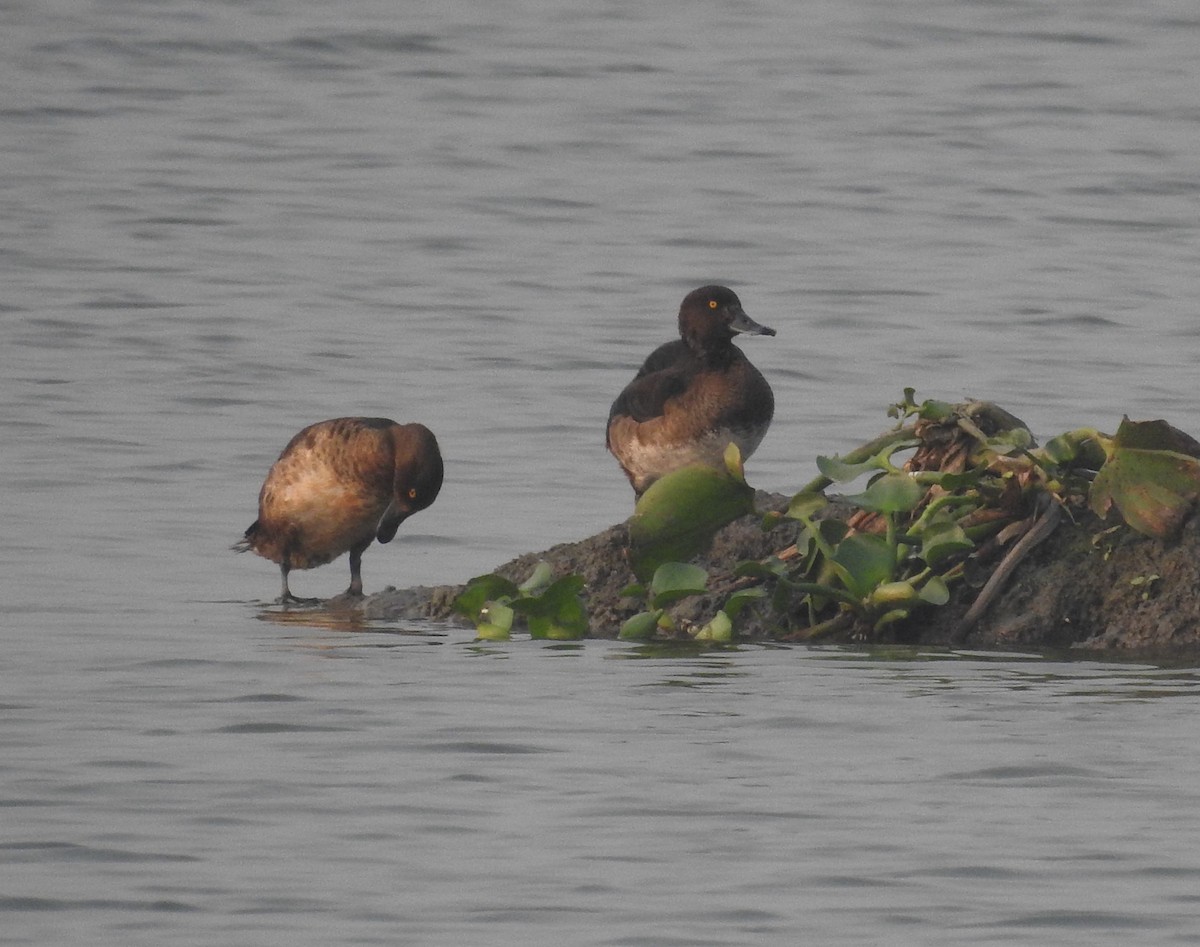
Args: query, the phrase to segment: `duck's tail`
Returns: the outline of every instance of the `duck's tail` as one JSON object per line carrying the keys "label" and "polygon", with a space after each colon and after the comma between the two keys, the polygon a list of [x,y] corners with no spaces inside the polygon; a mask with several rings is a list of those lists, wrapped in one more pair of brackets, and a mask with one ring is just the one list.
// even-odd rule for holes
{"label": "duck's tail", "polygon": [[254,550],[260,537],[262,530],[260,521],[256,520],[245,532],[244,536],[230,547],[233,552],[242,553]]}

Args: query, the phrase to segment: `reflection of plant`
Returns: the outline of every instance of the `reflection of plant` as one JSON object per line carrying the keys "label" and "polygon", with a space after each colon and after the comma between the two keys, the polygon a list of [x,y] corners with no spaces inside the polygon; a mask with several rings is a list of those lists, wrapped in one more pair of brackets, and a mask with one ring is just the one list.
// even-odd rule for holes
{"label": "reflection of plant", "polygon": [[522,616],[533,639],[572,640],[584,637],[588,630],[587,613],[580,593],[583,587],[583,577],[573,574],[554,580],[550,565],[541,561],[528,579],[519,586],[499,575],[489,574],[473,578],[454,602],[454,610],[475,622],[478,638],[488,640],[509,640],[516,617]]}

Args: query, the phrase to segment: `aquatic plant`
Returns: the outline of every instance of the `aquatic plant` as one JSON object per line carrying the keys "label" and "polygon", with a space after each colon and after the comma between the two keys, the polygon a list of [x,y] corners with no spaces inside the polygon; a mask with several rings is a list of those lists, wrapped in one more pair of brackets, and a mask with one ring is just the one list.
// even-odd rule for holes
{"label": "aquatic plant", "polygon": [[[1029,455],[1034,440],[1023,422],[985,401],[954,405],[932,399],[917,404],[908,388],[903,399],[888,411],[900,421],[896,429],[844,457],[818,457],[820,476],[796,494],[782,516],[799,521],[802,527],[795,545],[768,563],[742,565],[742,573],[774,579],[773,605],[786,621],[781,637],[809,639],[855,627],[862,636],[872,636],[923,607],[949,603],[951,585],[962,578],[968,556],[1031,509],[1023,487],[1044,482]],[[818,519],[829,503],[822,491],[835,483],[850,483],[867,474],[869,479],[863,491],[839,498],[855,510],[843,519]],[[899,463],[896,456],[909,450],[912,456]]]}
{"label": "aquatic plant", "polygon": [[[1037,446],[1025,423],[992,403],[973,401],[957,404],[930,399],[918,402],[911,387],[887,413],[897,420],[895,428],[843,456],[818,457],[819,475],[794,495],[785,509],[763,516],[765,530],[789,522],[796,524],[795,541],[766,559],[742,562],[716,579],[689,560],[705,551],[718,529],[754,511],[754,492],[746,483],[736,446],[726,452],[724,469],[696,466],[664,476],[642,496],[628,525],[630,567],[638,580],[621,594],[643,602],[639,611],[623,623],[618,635],[628,641],[682,637],[717,642],[732,641],[739,616],[752,603],[780,640],[813,640],[832,633],[861,640],[888,641],[889,630],[925,609],[964,599],[951,593],[968,576],[983,586],[957,624],[959,641],[987,610],[1017,566],[1064,521],[1087,509],[1154,538],[1172,538],[1200,500],[1200,443],[1162,421],[1123,421],[1114,436],[1087,427],[1069,431]],[[474,620],[480,638],[507,639],[521,621],[535,638],[572,639],[589,631],[581,575],[555,577],[543,562],[521,586],[495,574],[474,578],[455,602],[455,609]],[[672,616],[681,600],[702,594],[722,602],[707,623],[692,626]],[[826,497],[828,487],[851,484],[867,478],[859,492]],[[1139,585],[1145,595],[1154,594],[1156,575]]]}
{"label": "aquatic plant", "polygon": [[678,562],[665,562],[657,567],[648,585],[637,583],[624,588],[622,597],[644,599],[647,607],[624,622],[618,635],[619,639],[642,641],[663,635],[674,637],[685,634],[694,640],[727,643],[734,639],[735,618],[747,604],[766,595],[765,590],[755,587],[735,590],[705,625],[693,628],[680,628],[667,608],[684,598],[709,593],[707,571],[697,565]]}
{"label": "aquatic plant", "polygon": [[1161,420],[1132,423],[1126,416],[1112,438],[1095,437],[1105,451],[1105,460],[1090,488],[1088,499],[1090,509],[1103,518],[1114,507],[1127,524],[1143,534],[1164,539],[1174,537],[1193,509],[1200,493],[1200,443]]}
{"label": "aquatic plant", "polygon": [[680,562],[664,562],[656,568],[648,585],[638,583],[626,587],[622,592],[622,597],[645,599],[647,607],[624,622],[617,636],[623,640],[646,640],[660,633],[671,633],[675,631],[675,625],[666,607],[683,598],[705,593],[707,589],[707,571],[699,566]]}
{"label": "aquatic plant", "polygon": [[[868,637],[922,608],[949,603],[951,585],[962,578],[967,566],[992,558],[1001,547],[1007,550],[960,624],[960,637],[980,617],[1018,563],[1055,530],[1065,511],[1086,504],[1101,517],[1114,507],[1132,529],[1162,539],[1176,532],[1200,495],[1200,444],[1162,421],[1134,422],[1125,419],[1114,438],[1089,428],[1066,432],[1038,448],[1024,423],[987,401],[954,405],[934,400],[916,403],[913,389],[906,389],[902,400],[888,411],[900,420],[897,428],[844,457],[818,457],[820,476],[795,495],[783,516],[799,521],[803,527],[794,547],[770,562],[742,564],[741,573],[775,581],[775,609],[795,620],[784,636],[809,639],[855,626]],[[866,473],[870,478],[864,491],[839,499],[857,510],[843,520],[816,519],[827,503],[822,491],[832,484],[853,482]],[[896,455],[911,448],[915,453],[900,465]]]}
{"label": "aquatic plant", "polygon": [[497,574],[486,574],[472,579],[454,601],[453,610],[474,622],[479,640],[510,640],[514,624],[518,618],[523,619],[532,639],[574,640],[584,637],[588,630],[587,612],[581,594],[584,582],[582,576],[571,574],[555,579],[550,565],[543,561],[538,564],[528,578],[520,586]]}
{"label": "aquatic plant", "polygon": [[740,450],[731,442],[724,453],[724,470],[698,464],[674,471],[655,482],[639,499],[629,523],[629,560],[632,571],[641,583],[647,583],[663,563],[687,561],[706,549],[717,531],[732,521],[754,512],[754,490],[746,483]]}

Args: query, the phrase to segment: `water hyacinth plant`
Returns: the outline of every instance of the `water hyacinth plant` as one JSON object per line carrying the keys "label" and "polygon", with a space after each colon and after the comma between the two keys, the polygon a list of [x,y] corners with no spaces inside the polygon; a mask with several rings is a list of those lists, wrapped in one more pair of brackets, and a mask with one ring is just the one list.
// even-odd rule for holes
{"label": "water hyacinth plant", "polygon": [[654,483],[639,499],[629,525],[629,558],[631,569],[642,583],[648,582],[663,563],[687,561],[707,548],[716,532],[734,520],[754,512],[754,490],[746,483],[740,451],[732,442],[725,451],[723,470],[697,464],[673,472]]}
{"label": "water hyacinth plant", "polygon": [[728,643],[734,639],[735,620],[744,607],[752,601],[765,597],[766,591],[755,586],[734,591],[708,622],[701,626],[680,628],[669,612],[669,606],[685,598],[709,593],[707,571],[694,564],[675,562],[659,564],[648,586],[637,583],[627,587],[622,593],[625,597],[645,600],[647,607],[624,622],[617,637],[623,640],[645,641],[655,637],[676,637],[685,636],[697,641]]}
{"label": "water hyacinth plant", "polygon": [[[897,428],[844,458],[817,458],[821,476],[794,497],[785,515],[803,524],[795,548],[780,562],[743,567],[774,576],[776,608],[794,619],[787,637],[810,638],[854,626],[867,638],[925,606],[945,604],[968,565],[999,547],[1009,549],[964,619],[962,634],[977,620],[1019,561],[1055,529],[1064,511],[1087,504],[1100,516],[1115,507],[1132,529],[1162,539],[1177,530],[1200,494],[1200,444],[1162,421],[1123,422],[1115,438],[1087,428],[1065,433],[1038,448],[1023,422],[984,401],[953,405],[933,400],[917,403],[908,389],[889,413],[901,420]],[[815,520],[826,501],[822,492],[828,485],[853,481],[868,474],[866,490],[840,498],[858,510],[844,520]],[[900,465],[895,456],[912,448],[915,453]],[[797,601],[804,614],[796,622]]]}
{"label": "water hyacinth plant", "polygon": [[573,574],[554,579],[549,563],[540,562],[526,581],[517,585],[497,574],[489,574],[473,578],[454,602],[454,611],[475,622],[478,639],[497,641],[509,640],[515,623],[521,618],[526,625],[532,639],[576,640],[585,636],[588,630],[587,612],[582,597],[583,577]]}
{"label": "water hyacinth plant", "polygon": [[[888,630],[927,608],[945,605],[968,573],[987,579],[959,625],[961,638],[986,610],[1018,564],[1066,518],[1088,507],[1100,517],[1118,515],[1131,530],[1163,540],[1172,537],[1200,500],[1200,443],[1162,421],[1123,421],[1114,436],[1082,427],[1038,445],[1024,423],[988,402],[917,401],[910,388],[889,411],[897,426],[844,457],[818,457],[820,475],[795,494],[785,509],[763,517],[764,529],[794,522],[794,542],[765,559],[743,562],[717,580],[689,560],[706,550],[717,530],[754,511],[754,492],[745,482],[738,450],[731,444],[722,469],[691,467],[665,476],[643,494],[628,525],[630,566],[637,580],[622,593],[644,604],[618,632],[625,641],[685,637],[717,643],[732,641],[737,618],[752,605],[780,640],[811,640],[833,633],[861,640],[885,640]],[[474,620],[480,638],[507,639],[516,623],[525,622],[532,637],[559,640],[584,636],[588,627],[581,576],[553,577],[545,562],[520,587],[496,575],[477,577],[456,600],[456,609]],[[701,594],[721,602],[707,623],[680,623],[671,614],[680,601]],[[830,499],[828,488],[866,480],[858,491]]]}

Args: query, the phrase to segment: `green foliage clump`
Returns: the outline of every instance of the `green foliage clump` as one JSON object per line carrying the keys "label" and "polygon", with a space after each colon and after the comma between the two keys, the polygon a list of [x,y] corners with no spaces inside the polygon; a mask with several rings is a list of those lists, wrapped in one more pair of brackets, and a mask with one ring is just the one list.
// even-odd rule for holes
{"label": "green foliage clump", "polygon": [[588,629],[588,617],[581,593],[584,581],[581,575],[571,574],[555,579],[548,563],[540,562],[526,581],[518,585],[499,575],[487,574],[472,579],[454,602],[454,611],[475,622],[478,639],[497,641],[509,640],[516,619],[523,618],[532,639],[576,640],[586,636]]}
{"label": "green foliage clump", "polygon": [[[1200,495],[1200,444],[1162,421],[1131,422],[1126,418],[1114,438],[1091,429],[1079,429],[1054,437],[1039,449],[1023,423],[995,406],[972,401],[958,406],[934,400],[916,403],[913,389],[905,389],[903,400],[888,411],[901,422],[896,429],[844,458],[817,458],[820,476],[795,496],[784,515],[802,524],[793,558],[743,565],[742,572],[775,580],[774,606],[783,614],[805,613],[802,627],[789,637],[810,638],[855,625],[869,634],[909,617],[917,608],[949,602],[951,585],[963,577],[967,561],[987,542],[1000,546],[1025,533],[1045,516],[1086,504],[1101,517],[1115,507],[1130,527],[1152,537],[1167,538],[1177,531]],[[827,501],[821,491],[830,484],[851,482],[865,474],[870,477],[864,491],[841,498],[860,511],[846,521],[817,519]],[[895,456],[912,448],[917,452],[901,467]]]}
{"label": "green foliage clump", "polygon": [[[680,631],[668,611],[668,606],[688,597],[707,593],[708,573],[698,565],[676,562],[666,562],[657,567],[648,586],[634,584],[622,591],[625,597],[646,599],[647,608],[624,622],[619,633],[619,639],[642,641],[661,635],[676,636]],[[727,643],[734,639],[734,621],[742,609],[751,601],[765,596],[765,591],[759,588],[748,588],[734,592],[708,623],[689,632],[694,640]]]}
{"label": "green foliage clump", "polygon": [[[819,475],[793,496],[786,510],[765,516],[764,529],[790,520],[798,525],[795,544],[764,560],[739,563],[725,588],[735,588],[708,622],[698,627],[679,628],[670,608],[687,597],[714,594],[706,570],[687,561],[703,551],[720,528],[754,511],[754,491],[746,484],[737,447],[727,449],[724,470],[696,465],[659,479],[640,499],[629,523],[629,563],[638,581],[624,590],[624,596],[644,600],[644,607],[620,627],[619,638],[631,641],[684,637],[716,643],[733,641],[735,621],[750,603],[764,602],[781,638],[804,640],[850,630],[871,639],[924,608],[945,605],[972,561],[1004,553],[991,578],[1002,580],[1035,543],[1053,531],[1063,514],[1088,507],[1102,518],[1115,511],[1129,527],[1150,537],[1174,536],[1200,499],[1200,443],[1162,421],[1122,422],[1114,437],[1086,427],[1062,434],[1037,447],[1025,424],[989,402],[916,401],[911,387],[889,411],[897,427],[843,457],[818,457]],[[521,586],[495,574],[474,578],[455,601],[455,610],[474,621],[480,639],[507,640],[520,620],[533,638],[573,640],[589,632],[581,575],[554,577],[543,562]],[[830,516],[826,488],[866,477],[865,487],[839,499],[853,514]],[[987,606],[990,580],[963,621],[969,624]]]}

